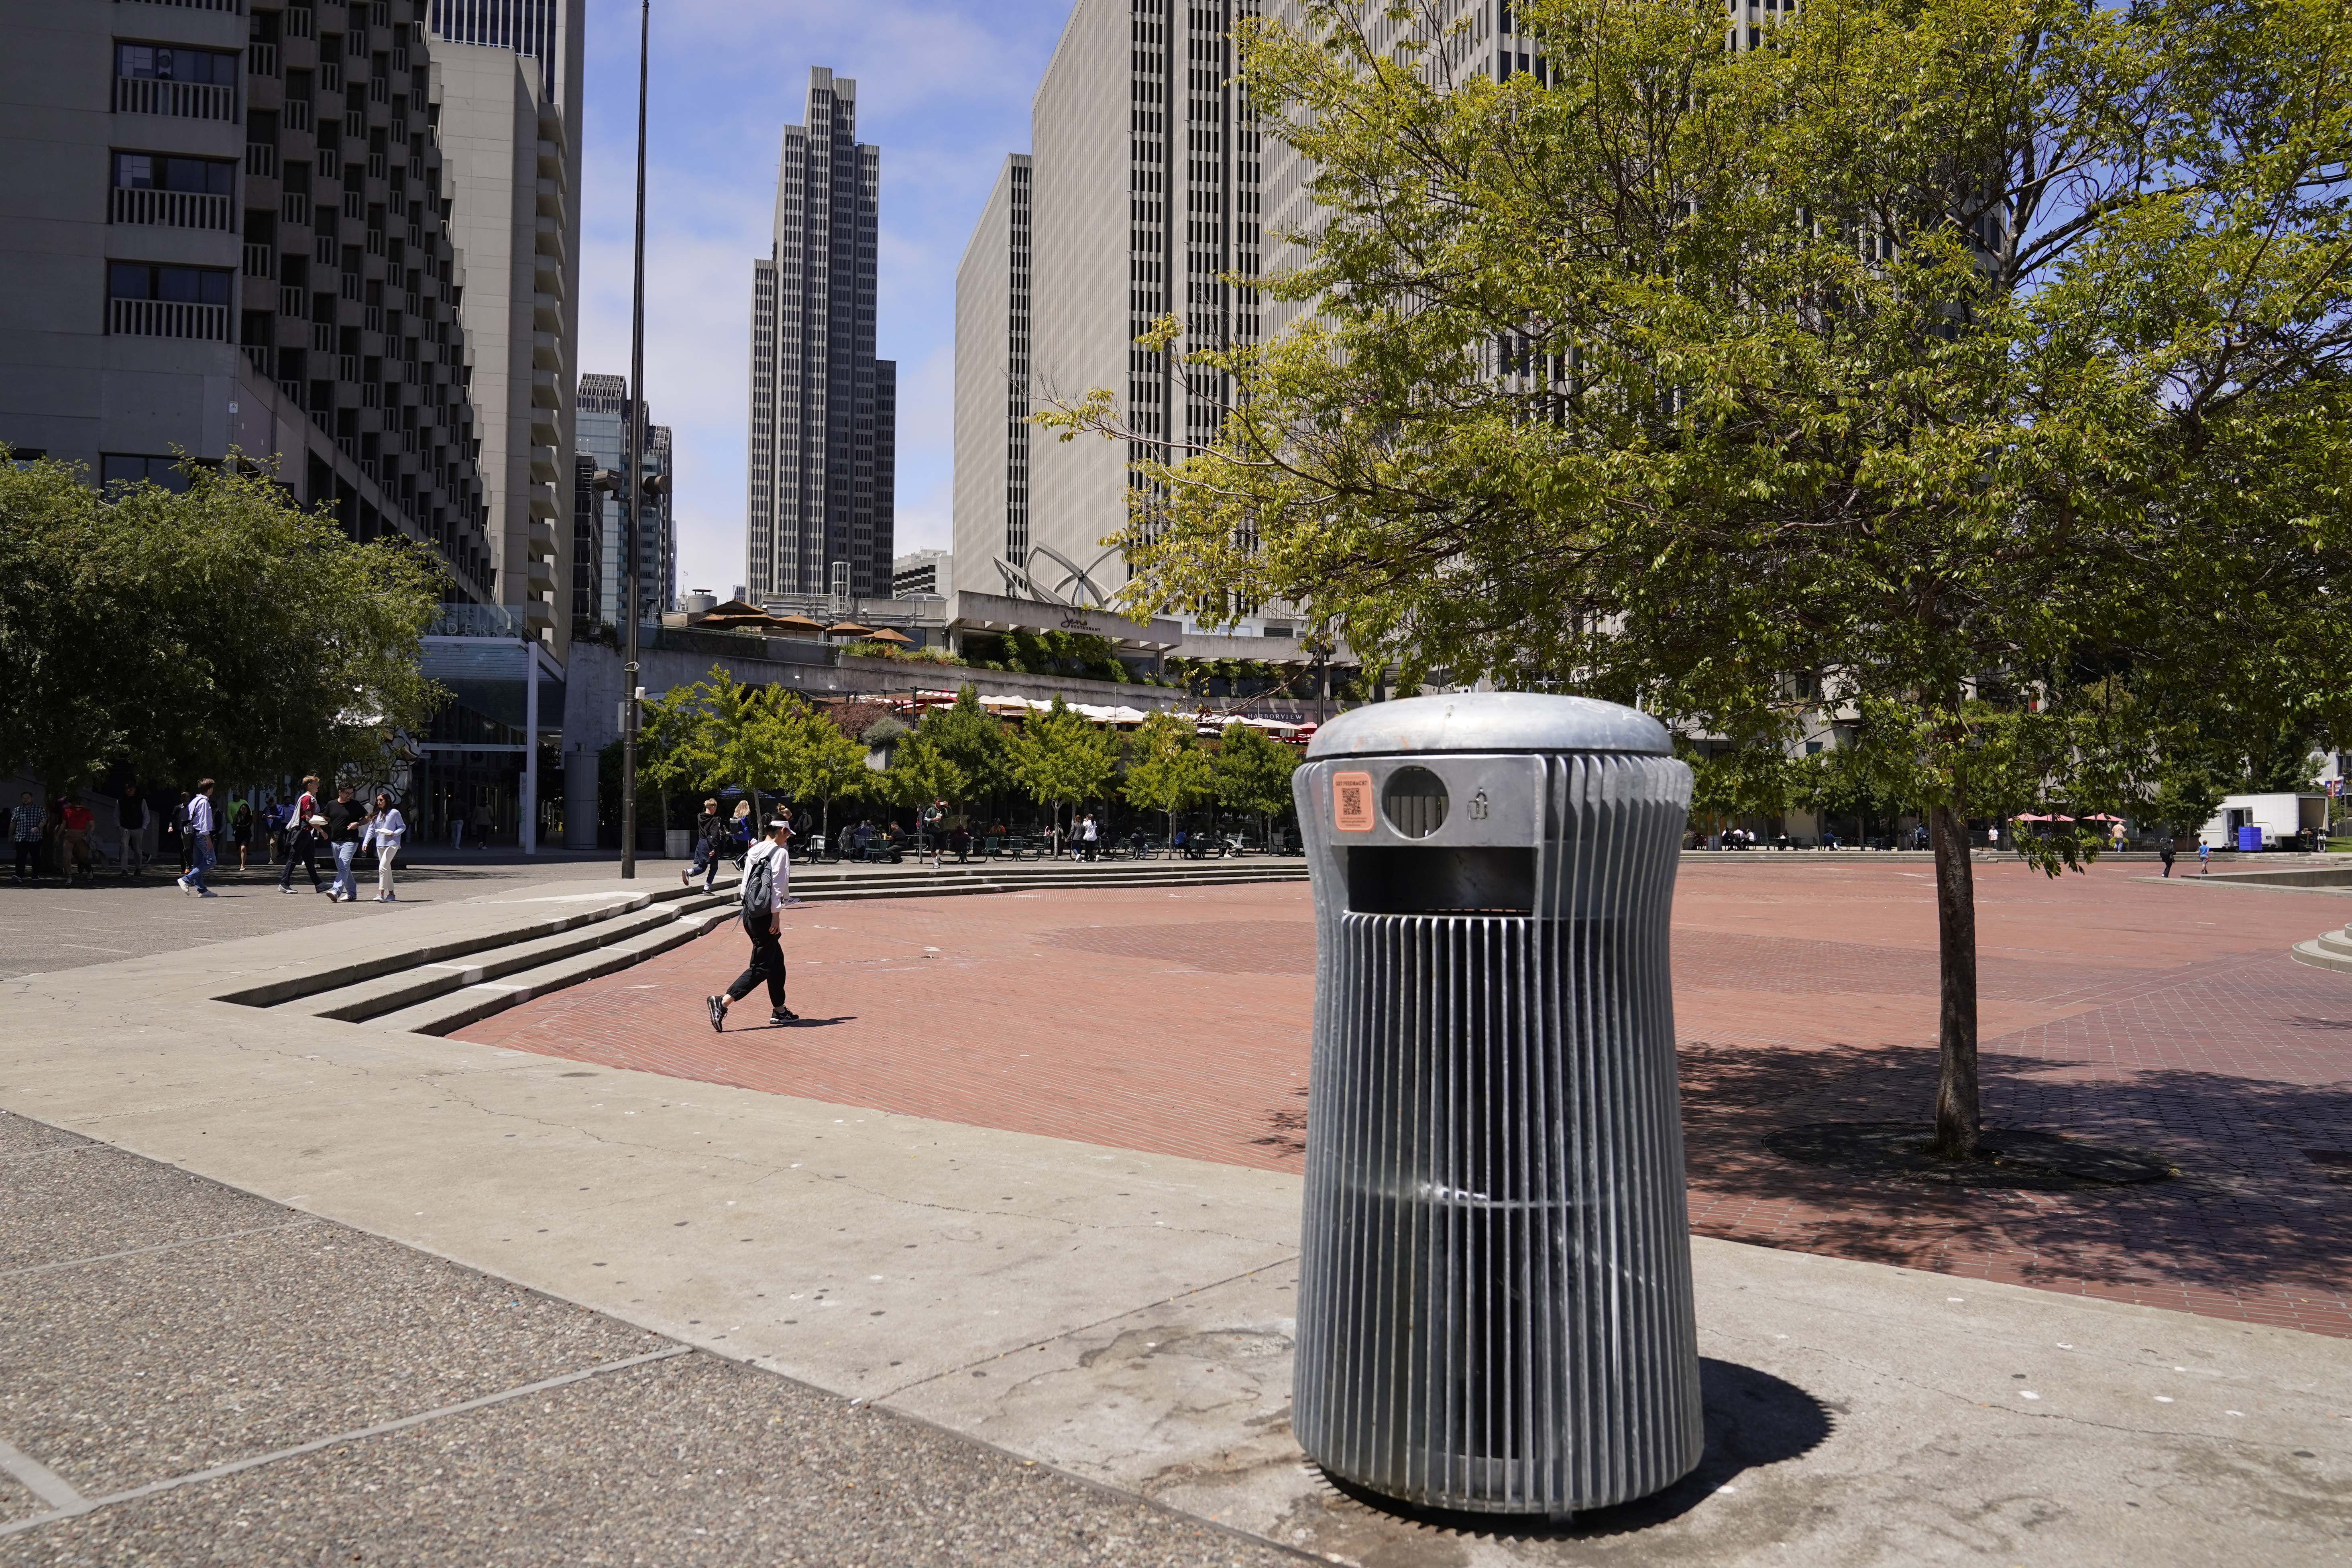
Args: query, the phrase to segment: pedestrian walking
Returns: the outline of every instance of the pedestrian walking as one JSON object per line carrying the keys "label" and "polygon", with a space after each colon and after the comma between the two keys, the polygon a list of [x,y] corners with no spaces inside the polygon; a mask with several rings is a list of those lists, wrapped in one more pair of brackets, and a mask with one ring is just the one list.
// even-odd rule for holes
{"label": "pedestrian walking", "polygon": [[21,792],[19,804],[11,812],[11,836],[15,855],[15,879],[20,883],[33,879],[38,862],[38,856],[47,821],[47,814],[38,803],[33,791]]}
{"label": "pedestrian walking", "polygon": [[190,837],[188,828],[191,795],[189,791],[182,790],[171,815],[165,824],[165,832],[170,839],[180,868],[180,876],[184,878],[190,868]]}
{"label": "pedestrian walking", "polygon": [[2176,850],[2173,841],[2168,837],[2159,847],[2159,858],[2163,866],[2162,876],[2168,878],[2171,877],[2176,858]]}
{"label": "pedestrian walking", "polygon": [[689,867],[681,871],[681,884],[689,886],[697,874],[704,876],[706,894],[713,892],[719,866],[722,858],[732,858],[733,833],[727,818],[721,813],[716,797],[704,801],[702,812],[696,821],[694,859]]}
{"label": "pedestrian walking", "polygon": [[330,889],[331,901],[357,901],[354,864],[360,847],[361,831],[367,814],[352,798],[354,792],[351,785],[341,785],[335,802],[325,809],[325,837],[335,861],[336,872]]}
{"label": "pedestrian walking", "polygon": [[324,821],[316,795],[319,780],[314,774],[304,777],[302,790],[289,813],[286,848],[279,889],[281,893],[295,893],[290,882],[298,858],[308,872],[313,893],[324,890],[317,865],[317,853]]}
{"label": "pedestrian walking", "polygon": [[126,784],[117,800],[118,827],[117,853],[118,868],[123,877],[128,878],[142,872],[145,858],[143,838],[150,818],[147,804],[137,783]]}
{"label": "pedestrian walking", "polygon": [[2210,875],[2210,845],[2200,838],[2197,854],[2200,863],[2200,875]]}
{"label": "pedestrian walking", "polygon": [[705,1001],[713,1031],[723,1032],[730,1004],[741,1000],[764,981],[772,1005],[771,1025],[798,1022],[798,1016],[786,1006],[786,964],[781,943],[781,913],[788,896],[790,861],[787,845],[793,835],[789,821],[781,816],[769,822],[767,838],[749,853],[740,889],[741,921],[752,948],[749,965],[723,994],[711,994]]}
{"label": "pedestrian walking", "polygon": [[1099,839],[1097,824],[1090,812],[1083,816],[1076,833],[1079,850],[1078,858],[1083,861],[1091,862],[1097,858]]}
{"label": "pedestrian walking", "polygon": [[88,806],[68,796],[63,803],[59,813],[61,869],[66,870],[70,881],[88,883],[92,878],[93,861],[91,837],[96,818]]}
{"label": "pedestrian walking", "polygon": [[230,803],[227,813],[230,835],[237,852],[239,871],[249,869],[249,852],[253,841],[256,816],[250,799],[241,797]]}
{"label": "pedestrian walking", "polygon": [[212,899],[218,895],[205,884],[205,873],[218,859],[215,845],[216,821],[211,795],[215,782],[208,778],[201,780],[187,800],[184,847],[190,868],[176,882],[184,894]]}
{"label": "pedestrian walking", "polygon": [[379,889],[375,902],[397,901],[394,885],[395,864],[405,831],[404,820],[387,793],[379,792],[375,798],[373,814],[369,821],[367,832],[376,852]]}
{"label": "pedestrian walking", "polygon": [[448,818],[450,834],[451,848],[455,850],[461,849],[466,827],[465,809],[461,806],[451,812]]}
{"label": "pedestrian walking", "polygon": [[931,858],[931,862],[936,869],[942,865],[943,842],[949,815],[947,803],[943,797],[936,799],[920,813],[920,823]]}

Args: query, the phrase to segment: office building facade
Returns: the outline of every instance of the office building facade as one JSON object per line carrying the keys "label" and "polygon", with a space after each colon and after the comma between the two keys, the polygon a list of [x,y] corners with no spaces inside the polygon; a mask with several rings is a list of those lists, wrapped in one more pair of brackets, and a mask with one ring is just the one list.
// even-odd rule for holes
{"label": "office building facade", "polygon": [[952,554],[947,551],[928,548],[898,556],[894,562],[892,594],[895,598],[952,597],[955,591]]}
{"label": "office building facade", "polygon": [[[1106,604],[1128,577],[1122,552],[1105,542],[1127,528],[1136,464],[1170,458],[1213,437],[1231,392],[1224,376],[1182,363],[1185,353],[1257,342],[1262,325],[1255,279],[1263,268],[1263,140],[1246,93],[1235,79],[1232,31],[1260,0],[1077,0],[1034,98],[1024,223],[1014,224],[1021,190],[1009,163],[968,250],[958,289],[957,550],[968,584],[1071,603]],[[1022,442],[1001,432],[1030,405],[1077,397],[1095,386],[1113,389],[1133,439]],[[1174,353],[1147,353],[1134,342],[1165,313],[1181,318],[1185,332]],[[1018,297],[998,279],[1019,272],[1027,285]],[[1026,386],[1008,385],[1013,365],[1027,366]],[[1013,483],[1017,451],[1026,486]],[[1052,306],[1031,312],[1030,297]]]}
{"label": "office building facade", "polygon": [[431,16],[434,87],[440,138],[452,169],[451,231],[468,268],[462,317],[474,358],[472,395],[482,414],[480,466],[485,479],[488,536],[499,574],[499,598],[562,656],[569,626],[572,481],[580,269],[580,128],[585,0],[435,0]]}
{"label": "office building facade", "polygon": [[1025,591],[1029,550],[1029,475],[1033,436],[1044,435],[1028,422],[1033,408],[1031,367],[1032,159],[1017,153],[1005,158],[957,271],[953,399],[952,540],[955,555],[970,565],[968,586],[981,593],[1014,594]]}
{"label": "office building facade", "polygon": [[751,321],[751,410],[746,558],[752,600],[796,595],[889,595],[895,515],[896,365],[877,358],[876,282],[880,151],[856,142],[856,82],[819,67],[811,73],[805,122],[783,128],[771,256],[754,263]]}
{"label": "office building facade", "polygon": [[[600,569],[591,618],[617,628],[625,617],[628,584],[624,574],[627,555],[625,532],[627,496],[618,479],[625,470],[627,423],[636,413],[623,376],[592,374],[581,377],[577,396],[577,453],[587,463],[594,549]],[[637,538],[637,594],[641,623],[677,609],[676,535],[671,478],[674,445],[671,427],[647,424],[640,439],[640,468],[647,484]],[[599,491],[593,487],[598,473],[615,477],[614,486]],[[575,590],[575,609],[582,601]]]}
{"label": "office building facade", "polygon": [[216,464],[234,452],[277,476],[304,505],[330,504],[353,537],[412,539],[443,563],[453,601],[496,604],[505,586],[490,527],[490,479],[461,307],[471,284],[451,226],[458,184],[436,129],[428,42],[417,0],[78,4],[0,0],[0,268],[10,281],[0,300],[0,442],[85,466],[93,482],[149,479],[178,486],[180,456]]}

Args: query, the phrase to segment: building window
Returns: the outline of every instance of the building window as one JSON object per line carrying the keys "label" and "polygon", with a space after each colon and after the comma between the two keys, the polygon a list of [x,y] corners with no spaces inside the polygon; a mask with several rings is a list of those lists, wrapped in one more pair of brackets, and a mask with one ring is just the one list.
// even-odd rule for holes
{"label": "building window", "polygon": [[100,464],[101,485],[105,487],[152,483],[175,493],[185,493],[188,488],[188,475],[180,468],[184,459],[176,456],[102,454]]}
{"label": "building window", "polygon": [[235,227],[232,203],[236,164],[227,161],[120,152],[113,154],[110,221],[118,224],[160,225],[227,231]]}
{"label": "building window", "polygon": [[234,275],[231,270],[119,261],[109,263],[109,331],[119,334],[197,339],[226,342],[230,340],[230,306]]}
{"label": "building window", "polygon": [[117,44],[113,111],[235,121],[238,57],[233,54],[167,46],[121,43]]}

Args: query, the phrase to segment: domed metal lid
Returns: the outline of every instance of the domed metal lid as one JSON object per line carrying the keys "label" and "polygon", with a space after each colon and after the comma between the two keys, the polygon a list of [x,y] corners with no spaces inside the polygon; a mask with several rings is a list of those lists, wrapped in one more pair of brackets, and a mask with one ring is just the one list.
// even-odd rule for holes
{"label": "domed metal lid", "polygon": [[1310,740],[1306,756],[1310,760],[1329,756],[1438,752],[1562,752],[1671,755],[1669,731],[1655,720],[1629,707],[1585,698],[1526,692],[1466,692],[1373,703],[1350,710],[1321,727]]}

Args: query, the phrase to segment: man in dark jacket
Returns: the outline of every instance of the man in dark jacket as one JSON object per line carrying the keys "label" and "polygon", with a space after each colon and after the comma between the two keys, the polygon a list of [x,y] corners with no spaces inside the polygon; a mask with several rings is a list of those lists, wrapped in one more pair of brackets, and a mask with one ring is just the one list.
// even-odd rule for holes
{"label": "man in dark jacket", "polygon": [[138,784],[134,782],[126,784],[117,799],[118,817],[118,868],[124,878],[135,876],[144,868],[144,837],[149,820],[147,805]]}
{"label": "man in dark jacket", "polygon": [[361,826],[368,813],[354,801],[352,785],[339,786],[337,801],[326,808],[324,815],[327,820],[326,837],[335,860],[336,875],[331,888],[331,899],[356,902],[356,884],[353,866],[360,847]]}
{"label": "man in dark jacket", "polygon": [[2166,878],[2170,877],[2176,859],[2176,848],[2172,837],[2167,837],[2162,842],[2159,851],[2159,856],[2163,868],[2162,875]]}
{"label": "man in dark jacket", "polygon": [[697,873],[704,876],[706,894],[713,891],[719,864],[732,847],[732,836],[728,819],[720,813],[718,801],[714,798],[706,800],[695,827],[695,857],[690,868],[681,871],[682,884],[689,885]]}

